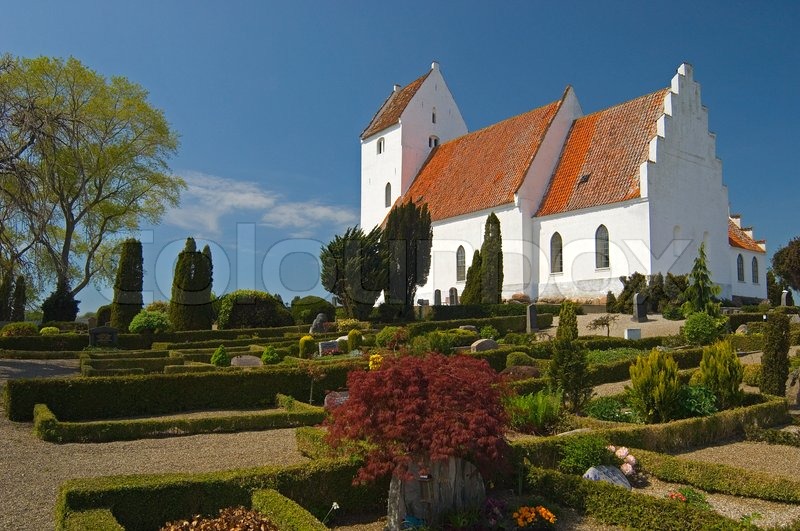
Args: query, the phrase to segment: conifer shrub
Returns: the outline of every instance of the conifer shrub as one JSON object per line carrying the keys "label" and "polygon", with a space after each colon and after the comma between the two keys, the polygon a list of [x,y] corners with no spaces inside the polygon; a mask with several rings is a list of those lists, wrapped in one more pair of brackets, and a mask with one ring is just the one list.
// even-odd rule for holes
{"label": "conifer shrub", "polygon": [[617,300],[615,295],[612,291],[608,291],[606,298],[606,312],[611,313],[618,313],[617,306]]}
{"label": "conifer shrub", "polygon": [[337,349],[339,353],[347,353],[349,352],[348,347],[348,340],[346,339],[338,339],[337,342]]}
{"label": "conifer shrub", "polygon": [[646,356],[641,356],[630,366],[631,386],[628,391],[630,404],[639,417],[648,423],[667,422],[677,417],[680,406],[679,402],[680,384],[678,377],[678,366],[670,354],[654,349]]}
{"label": "conifer shrub", "polygon": [[291,301],[291,314],[296,324],[311,324],[319,313],[325,314],[327,322],[334,322],[336,318],[334,306],[328,301],[318,296],[307,296],[302,298],[298,297]]}
{"label": "conifer shrub", "polygon": [[561,305],[559,316],[559,323],[555,339],[568,342],[575,340],[578,336],[577,317],[575,305],[572,301],[564,301]]}
{"label": "conifer shrub", "polygon": [[121,330],[127,330],[132,320],[143,309],[143,300],[142,293],[144,272],[143,268],[142,245],[140,241],[133,239],[127,239],[121,244],[120,259],[114,284],[114,299],[111,306],[111,326]]}
{"label": "conifer shrub", "polygon": [[261,356],[261,360],[264,365],[270,365],[279,363],[281,360],[281,358],[274,346],[266,346]]}
{"label": "conifer shrub", "polygon": [[40,335],[45,336],[53,335],[57,335],[60,333],[60,329],[58,327],[52,326],[47,326],[42,328],[39,332]]}
{"label": "conifer shrub", "polygon": [[454,346],[453,336],[447,332],[433,331],[425,336],[429,343],[431,352],[436,352],[441,354],[448,355],[452,353]]}
{"label": "conifer shrub", "polygon": [[0,336],[5,337],[16,337],[35,336],[39,334],[38,328],[34,323],[26,322],[13,322],[5,325],[0,332]]}
{"label": "conifer shrub", "polygon": [[697,374],[697,383],[709,389],[715,395],[717,408],[723,410],[740,404],[742,398],[742,394],[739,388],[743,378],[743,367],[737,355],[728,341],[721,341],[703,349],[703,356]]}
{"label": "conifer shrub", "polygon": [[588,363],[585,350],[579,348],[563,340],[556,340],[553,345],[551,361],[548,368],[548,374],[551,390],[561,390],[564,402],[572,413],[578,413],[590,399],[593,392],[593,386],[588,369]]}
{"label": "conifer shrub", "polygon": [[789,345],[789,318],[784,314],[773,312],[768,315],[765,327],[765,339],[761,365],[762,369],[760,388],[761,392],[778,396],[785,396],[785,386],[789,370],[789,361],[788,357]]}
{"label": "conifer shrub", "polygon": [[755,387],[759,387],[761,382],[761,364],[749,364],[743,366],[743,375],[742,382],[746,385]]}
{"label": "conifer shrub", "polygon": [[360,348],[363,342],[363,335],[361,331],[357,329],[353,329],[348,332],[347,337],[348,347],[348,352],[351,352]]}
{"label": "conifer shrub", "polygon": [[142,310],[133,318],[129,326],[130,333],[156,333],[170,331],[172,328],[167,314],[163,312]]}
{"label": "conifer shrub", "polygon": [[299,341],[299,353],[300,357],[306,359],[310,359],[313,355],[317,347],[315,339],[310,335],[306,335],[301,337]]}
{"label": "conifer shrub", "polygon": [[225,349],[224,345],[220,345],[215,351],[212,356],[210,362],[213,365],[217,367],[227,367],[231,365],[231,360]]}

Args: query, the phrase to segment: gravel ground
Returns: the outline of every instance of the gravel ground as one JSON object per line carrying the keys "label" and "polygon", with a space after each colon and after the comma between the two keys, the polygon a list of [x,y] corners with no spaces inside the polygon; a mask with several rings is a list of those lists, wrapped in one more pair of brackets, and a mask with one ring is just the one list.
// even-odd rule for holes
{"label": "gravel ground", "polygon": [[681,458],[724,464],[749,470],[763,472],[786,477],[793,480],[797,480],[797,472],[800,468],[800,448],[784,445],[772,445],[756,442],[734,442],[728,444],[713,446],[679,454],[676,455]]}
{"label": "gravel ground", "polygon": [[[610,337],[624,337],[624,329],[635,328],[641,329],[641,337],[651,337],[673,335],[678,334],[681,326],[683,326],[684,321],[673,321],[665,319],[660,315],[649,315],[647,321],[641,323],[633,321],[631,316],[624,314],[615,314],[619,317],[616,322],[612,324],[610,331]],[[588,326],[591,321],[605,314],[589,314],[577,316],[579,335],[605,335],[607,331],[603,328],[595,330],[590,330]],[[554,315],[553,327],[546,331],[552,335],[555,335],[555,330],[558,324],[558,315]]]}

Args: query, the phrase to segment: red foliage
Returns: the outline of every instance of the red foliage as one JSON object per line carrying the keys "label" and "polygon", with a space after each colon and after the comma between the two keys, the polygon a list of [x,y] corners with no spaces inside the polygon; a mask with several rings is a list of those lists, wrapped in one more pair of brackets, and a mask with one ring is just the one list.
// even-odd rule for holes
{"label": "red foliage", "polygon": [[411,460],[423,465],[426,456],[435,461],[453,456],[465,458],[473,462],[485,473],[492,470],[497,471],[507,448],[503,435],[507,418],[502,404],[499,378],[486,361],[464,356],[447,357],[439,354],[430,354],[423,358],[408,356],[385,359],[380,370],[351,372],[348,378],[349,399],[342,405],[334,409],[328,421],[328,440],[333,446],[348,440],[365,441],[370,444],[365,464],[359,471],[356,481],[365,482],[393,473],[401,477],[406,477]]}

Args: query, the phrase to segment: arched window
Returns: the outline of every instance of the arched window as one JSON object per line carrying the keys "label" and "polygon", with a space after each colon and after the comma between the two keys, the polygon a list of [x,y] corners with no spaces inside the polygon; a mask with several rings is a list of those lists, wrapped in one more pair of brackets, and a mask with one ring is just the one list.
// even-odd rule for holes
{"label": "arched window", "polygon": [[743,256],[740,254],[738,254],[737,259],[737,277],[739,282],[744,282],[745,280],[744,265]]}
{"label": "arched window", "polygon": [[436,135],[431,135],[429,138],[429,148],[433,148],[439,145],[439,139]]}
{"label": "arched window", "polygon": [[390,207],[392,203],[391,183],[387,183],[385,189],[385,207]]}
{"label": "arched window", "polygon": [[550,246],[550,261],[551,273],[563,273],[562,239],[559,233],[557,232],[551,237]]}
{"label": "arched window", "polygon": [[755,285],[759,283],[759,276],[758,261],[756,257],[753,257],[752,262],[752,281]]}
{"label": "arched window", "polygon": [[377,154],[382,154],[385,150],[385,139],[382,137],[378,139],[377,144]]}
{"label": "arched window", "polygon": [[596,231],[595,236],[596,252],[595,250],[596,258],[596,268],[598,269],[610,267],[609,243],[609,236],[607,228],[604,225],[600,225]]}
{"label": "arched window", "polygon": [[457,281],[465,281],[466,275],[465,250],[463,246],[459,246],[457,250],[456,257],[456,269]]}
{"label": "arched window", "polygon": [[431,116],[433,125],[434,124],[436,124],[436,117],[437,119],[436,112],[436,108],[434,107],[432,111],[432,116]]}

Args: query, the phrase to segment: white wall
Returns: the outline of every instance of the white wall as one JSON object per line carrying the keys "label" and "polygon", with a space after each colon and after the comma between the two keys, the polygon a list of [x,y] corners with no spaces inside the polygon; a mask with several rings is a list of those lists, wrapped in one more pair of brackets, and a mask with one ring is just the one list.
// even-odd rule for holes
{"label": "white wall", "polygon": [[[392,186],[392,202],[399,196],[401,185],[402,147],[402,134],[400,125],[396,125],[361,142],[361,220],[360,225],[366,232],[381,223],[391,208],[385,207],[385,188],[388,182]],[[380,138],[384,138],[384,153],[377,154],[377,145]]]}
{"label": "white wall", "polygon": [[[766,278],[766,274],[767,264],[766,255],[762,253],[757,253],[739,248],[729,246],[730,256],[730,276],[732,284],[732,295],[742,297],[761,299],[767,299]],[[742,254],[744,265],[744,281],[738,281],[737,256]],[[753,276],[752,261],[754,257],[758,262],[758,283],[753,283]]]}

